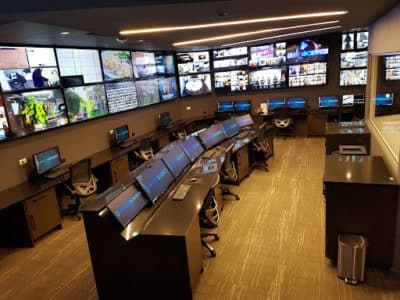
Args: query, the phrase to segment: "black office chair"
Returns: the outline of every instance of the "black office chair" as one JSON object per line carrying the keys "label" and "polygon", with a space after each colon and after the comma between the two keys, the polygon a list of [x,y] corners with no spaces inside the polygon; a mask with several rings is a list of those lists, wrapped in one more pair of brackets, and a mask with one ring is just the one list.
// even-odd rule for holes
{"label": "black office chair", "polygon": [[253,159],[252,167],[260,167],[266,171],[267,173],[269,169],[267,161],[272,155],[272,150],[267,138],[266,137],[266,123],[263,123],[259,128],[257,140],[252,142],[252,148],[254,156]]}
{"label": "black office chair", "polygon": [[143,162],[148,160],[152,158],[154,154],[153,152],[152,145],[152,137],[145,137],[141,139],[140,145],[138,151],[134,151],[135,154],[137,158]]}
{"label": "black office chair", "polygon": [[[227,185],[230,184],[236,184],[238,181],[238,174],[236,169],[235,164],[232,160],[233,143],[226,150],[224,163],[222,167],[220,172],[221,180],[221,188],[222,196],[234,196],[236,200],[240,199],[239,195],[236,194],[231,191]],[[222,204],[221,211],[223,210],[224,202],[223,200]],[[224,200],[224,197],[221,198]]]}
{"label": "black office chair", "polygon": [[79,211],[81,204],[81,198],[86,198],[90,196],[94,195],[97,190],[97,180],[91,172],[91,162],[89,158],[86,158],[70,166],[70,179],[68,184],[65,184],[66,189],[70,192],[70,196],[75,202],[74,204],[70,205],[68,209],[64,211],[65,215],[69,214],[76,215],[78,220],[81,219]]}
{"label": "black office chair", "polygon": [[277,130],[277,135],[285,137],[292,136],[293,136],[293,117],[291,113],[290,108],[286,107],[281,107],[279,108],[275,108],[273,111],[273,119],[272,121],[274,125]]}

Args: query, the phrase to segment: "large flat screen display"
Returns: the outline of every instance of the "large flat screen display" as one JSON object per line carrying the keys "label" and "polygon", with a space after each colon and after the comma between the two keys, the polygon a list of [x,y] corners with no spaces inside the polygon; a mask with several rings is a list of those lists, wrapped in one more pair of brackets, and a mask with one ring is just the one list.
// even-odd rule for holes
{"label": "large flat screen display", "polygon": [[210,72],[209,54],[208,50],[203,52],[193,52],[177,53],[178,75],[192,74]]}
{"label": "large flat screen display", "polygon": [[243,57],[241,58],[234,58],[219,60],[214,60],[213,62],[214,70],[216,71],[229,70],[236,69],[240,69],[240,67],[247,66],[248,62],[248,58],[247,57]]}
{"label": "large flat screen display", "polygon": [[343,33],[342,36],[342,43],[341,50],[344,51],[354,50],[355,48],[355,43],[354,32],[349,32],[351,33]]}
{"label": "large flat screen display", "polygon": [[292,109],[306,109],[306,99],[301,97],[292,97],[294,98],[289,98],[286,100],[287,104],[288,107]]}
{"label": "large flat screen display", "polygon": [[57,89],[53,90],[46,90],[5,95],[4,100],[7,111],[10,129],[10,135],[13,137],[18,137],[27,135],[36,132],[58,127],[68,124],[66,109],[63,96],[60,90]]}
{"label": "large flat screen display", "polygon": [[180,89],[180,93],[181,97],[194,96],[203,95],[211,93],[211,79],[210,74],[199,74],[197,75],[181,76],[179,77]]}
{"label": "large flat screen display", "polygon": [[341,70],[340,73],[340,86],[345,86],[362,85],[366,85],[367,81],[367,69],[354,69],[352,70]]}
{"label": "large flat screen display", "polygon": [[57,48],[56,51],[61,76],[83,76],[83,83],[86,84],[102,82],[103,80],[100,61],[99,54],[98,50],[88,49],[79,49],[61,48]]}
{"label": "large flat screen display", "polygon": [[0,140],[3,140],[7,138],[9,133],[9,128],[5,110],[4,104],[2,99],[0,95]]}
{"label": "large flat screen display", "polygon": [[254,68],[257,67],[269,66],[278,65],[282,65],[286,63],[286,45],[285,41],[280,43],[270,44],[267,45],[250,47],[250,57],[249,66]]}
{"label": "large flat screen display", "polygon": [[105,84],[105,88],[108,102],[109,113],[115,113],[130,110],[138,107],[139,103],[137,98],[135,82],[131,81],[122,81],[120,82],[110,82]]}
{"label": "large flat screen display", "polygon": [[102,67],[105,81],[109,81],[128,78],[133,78],[133,72],[131,59],[131,55],[130,51],[124,51],[102,50],[101,55]]}
{"label": "large flat screen display", "polygon": [[316,62],[318,63],[313,63],[294,65],[289,65],[289,87],[313,86],[316,85],[323,85],[327,84],[327,62]]}
{"label": "large flat screen display", "polygon": [[160,160],[154,160],[148,165],[146,169],[141,172],[136,178],[138,183],[152,203],[155,203],[159,198],[168,188],[172,184],[174,180],[173,176],[170,172],[165,164]]}
{"label": "large flat screen display", "polygon": [[232,119],[228,119],[222,122],[221,121],[221,126],[227,138],[229,138],[239,133],[240,131],[240,127],[236,120],[236,118],[230,118]]}
{"label": "large flat screen display", "polygon": [[247,66],[248,62],[248,54],[247,47],[238,47],[236,48],[232,48],[213,50],[213,59],[214,57],[213,66],[215,71],[226,71],[231,70],[240,69],[240,67]]}
{"label": "large flat screen display", "polygon": [[226,101],[222,102],[218,102],[217,105],[217,111],[220,112],[234,112],[234,105],[232,101]]}
{"label": "large flat screen display", "polygon": [[318,98],[319,102],[319,107],[322,108],[335,108],[339,107],[339,98],[336,96],[322,96]]}
{"label": "large flat screen display", "polygon": [[155,76],[157,72],[156,69],[156,64],[155,57],[154,53],[150,52],[132,52],[132,60],[134,76],[136,79],[140,79],[147,78]]}
{"label": "large flat screen display", "polygon": [[215,93],[222,93],[237,92],[246,91],[248,88],[249,78],[247,70],[237,70],[235,71],[219,72],[214,74],[215,82]]}
{"label": "large flat screen display", "polygon": [[283,99],[269,99],[267,103],[269,112],[270,111],[272,111],[277,108],[285,107],[286,105],[285,99],[281,98]]}
{"label": "large flat screen display", "polygon": [[152,80],[148,80],[136,81],[136,87],[139,104],[140,107],[151,105],[159,102],[159,92],[158,83],[157,79],[150,79]]}
{"label": "large flat screen display", "polygon": [[340,67],[343,68],[358,68],[367,67],[368,63],[368,52],[366,51],[361,51],[359,52],[347,52],[341,53],[341,62]]}
{"label": "large flat screen display", "polygon": [[157,75],[161,76],[166,75],[174,75],[175,73],[175,68],[174,57],[171,53],[171,55],[157,55],[155,56],[156,64],[156,71]]}
{"label": "large flat screen display", "polygon": [[247,56],[248,54],[247,47],[236,47],[234,48],[229,48],[213,50],[213,58],[216,59],[222,59],[230,57],[241,56]]}
{"label": "large flat screen display", "polygon": [[181,175],[185,168],[189,165],[190,161],[188,157],[185,153],[183,149],[177,144],[171,149],[167,153],[163,154],[162,159],[170,171],[174,176],[176,178],[177,178]]}
{"label": "large flat screen display", "polygon": [[286,54],[288,64],[302,63],[306,62],[327,61],[329,53],[329,48],[327,45],[320,41],[310,39],[306,39],[289,45],[288,44]]}
{"label": "large flat screen display", "polygon": [[159,78],[158,80],[158,84],[160,100],[162,102],[169,101],[177,98],[178,96],[178,89],[177,84],[176,77],[169,77],[165,78]]}
{"label": "large flat screen display", "polygon": [[388,92],[386,93],[377,93],[374,99],[377,106],[389,106],[393,105],[394,95],[394,93]]}
{"label": "large flat screen display", "polygon": [[226,137],[224,132],[221,127],[220,124],[214,124],[198,134],[199,138],[207,150],[214,146],[225,140]]}
{"label": "large flat screen display", "polygon": [[249,76],[249,90],[264,90],[280,88],[286,88],[286,67],[268,67],[258,70],[254,71],[250,71]]}
{"label": "large flat screen display", "polygon": [[103,116],[108,114],[108,110],[107,106],[106,95],[104,85],[99,84],[97,85],[93,85],[77,87],[73,87],[64,89],[65,98],[68,112],[68,117],[70,122],[73,123],[87,120],[92,119]]}
{"label": "large flat screen display", "polygon": [[352,107],[355,105],[364,104],[364,95],[362,94],[347,94],[342,96],[342,106],[345,107]]}
{"label": "large flat screen display", "polygon": [[368,47],[369,37],[369,33],[368,31],[365,31],[361,32],[357,32],[356,37],[356,43],[357,49],[364,49]]}
{"label": "large flat screen display", "polygon": [[189,158],[191,162],[195,161],[204,151],[203,147],[195,136],[190,136],[184,141],[180,143],[180,145]]}
{"label": "large flat screen display", "polygon": [[400,55],[397,55],[393,56],[389,56],[385,57],[386,76],[385,77],[386,80],[400,80]]}

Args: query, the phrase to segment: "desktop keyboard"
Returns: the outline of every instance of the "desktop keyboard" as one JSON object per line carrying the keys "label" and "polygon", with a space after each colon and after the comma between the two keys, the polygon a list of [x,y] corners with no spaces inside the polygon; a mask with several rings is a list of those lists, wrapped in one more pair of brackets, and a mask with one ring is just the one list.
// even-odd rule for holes
{"label": "desktop keyboard", "polygon": [[134,140],[129,140],[131,141],[127,141],[120,144],[119,147],[124,148],[126,148],[136,143],[136,141]]}
{"label": "desktop keyboard", "polygon": [[45,177],[50,179],[54,179],[63,175],[67,173],[68,171],[69,173],[69,169],[60,169],[49,173],[45,175]]}
{"label": "desktop keyboard", "polygon": [[185,184],[181,184],[176,191],[173,197],[173,199],[178,200],[184,200],[184,199],[188,192],[191,186],[192,185]]}
{"label": "desktop keyboard", "polygon": [[248,132],[247,131],[239,133],[236,137],[237,139],[241,139],[245,138],[248,134]]}
{"label": "desktop keyboard", "polygon": [[206,152],[202,155],[202,158],[208,159],[212,157],[215,153],[215,150],[210,150]]}

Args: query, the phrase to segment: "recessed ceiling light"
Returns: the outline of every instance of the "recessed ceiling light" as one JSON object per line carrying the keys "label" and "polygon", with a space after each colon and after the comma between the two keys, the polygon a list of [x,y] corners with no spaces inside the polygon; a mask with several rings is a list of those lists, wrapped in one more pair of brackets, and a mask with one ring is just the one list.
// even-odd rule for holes
{"label": "recessed ceiling light", "polygon": [[225,35],[217,36],[206,38],[186,41],[173,43],[174,46],[197,44],[213,41],[215,41],[229,39],[240,37],[265,33],[280,31],[287,30],[296,29],[315,26],[325,25],[337,23],[340,21],[336,20],[335,21],[331,21],[325,22],[315,23],[285,27],[267,29],[263,30],[245,32]]}
{"label": "recessed ceiling light", "polygon": [[277,39],[279,38],[297,35],[310,33],[315,32],[323,31],[341,28],[341,27],[339,24],[338,26],[326,27],[318,29],[309,30],[297,32],[290,33],[279,35],[262,38],[250,40],[243,41],[232,43],[225,44],[221,45],[221,47],[225,47],[242,44],[246,44],[255,42],[273,39]]}
{"label": "recessed ceiling light", "polygon": [[64,32],[59,33],[62,35],[68,35],[71,33],[66,31]]}
{"label": "recessed ceiling light", "polygon": [[210,23],[191,25],[182,26],[160,27],[151,28],[133,29],[124,30],[120,31],[120,34],[125,35],[130,35],[142,33],[150,33],[183,30],[198,29],[216,27],[239,25],[259,23],[298,19],[313,18],[334,16],[347,14],[349,11],[331,11],[329,12],[322,12],[291,15],[275,17],[258,18],[254,19],[248,19],[235,21],[231,21]]}

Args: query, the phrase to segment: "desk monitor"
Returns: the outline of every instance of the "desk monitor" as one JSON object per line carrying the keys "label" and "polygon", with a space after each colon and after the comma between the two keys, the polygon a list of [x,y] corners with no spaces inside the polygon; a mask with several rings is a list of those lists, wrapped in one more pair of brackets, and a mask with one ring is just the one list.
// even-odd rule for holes
{"label": "desk monitor", "polygon": [[136,189],[132,184],[128,188],[112,200],[107,206],[110,211],[123,227],[126,227],[135,217],[146,205],[148,201],[141,192]]}
{"label": "desk monitor", "polygon": [[51,148],[41,152],[33,154],[33,159],[38,176],[39,175],[43,174],[61,165],[61,159],[58,146]]}
{"label": "desk monitor", "polygon": [[224,132],[221,127],[220,124],[214,124],[203,131],[198,135],[201,141],[207,150],[214,146],[225,140],[226,137]]}
{"label": "desk monitor", "polygon": [[251,100],[239,100],[234,102],[235,111],[240,112],[250,112],[251,110]]}
{"label": "desk monitor", "polygon": [[317,99],[319,99],[319,108],[338,108],[339,106],[339,98],[336,96],[321,96]]}
{"label": "desk monitor", "polygon": [[295,97],[291,98],[288,98],[287,100],[287,104],[289,108],[294,109],[306,109],[306,102],[305,98],[299,97]]}
{"label": "desk monitor", "polygon": [[254,122],[250,115],[251,114],[248,114],[244,115],[236,117],[236,120],[240,127],[244,127],[249,126],[253,124],[254,124]]}
{"label": "desk monitor", "polygon": [[165,128],[166,127],[170,124],[171,120],[169,112],[164,112],[159,115],[160,122],[160,126]]}
{"label": "desk monitor", "polygon": [[218,102],[217,107],[217,111],[220,112],[233,112],[234,110],[234,105],[232,101],[226,101],[224,102]]}
{"label": "desk monitor", "polygon": [[221,123],[222,128],[225,133],[226,137],[229,138],[239,133],[240,131],[240,127],[237,121],[236,122],[236,118],[231,118],[227,120],[226,120]]}
{"label": "desk monitor", "polygon": [[394,93],[389,92],[387,93],[377,93],[375,97],[375,104],[378,106],[389,106],[393,105],[394,95]]}
{"label": "desk monitor", "polygon": [[160,160],[154,160],[136,178],[138,183],[152,203],[155,203],[159,198],[168,188],[174,180],[173,176],[170,172],[165,164]]}
{"label": "desk monitor", "polygon": [[161,157],[163,161],[175,178],[177,178],[181,175],[185,168],[189,165],[190,161],[188,157],[183,150],[177,143],[176,145]]}
{"label": "desk monitor", "polygon": [[195,136],[190,136],[189,138],[184,141],[180,143],[180,145],[186,154],[189,158],[192,163],[194,161],[204,152],[204,148]]}
{"label": "desk monitor", "polygon": [[125,141],[129,139],[129,132],[128,125],[125,125],[118,127],[113,130],[114,132],[114,138],[115,142],[117,145],[121,144]]}
{"label": "desk monitor", "polygon": [[272,111],[276,108],[285,107],[286,103],[285,104],[285,99],[281,98],[279,99],[269,99],[268,102],[268,111]]}

